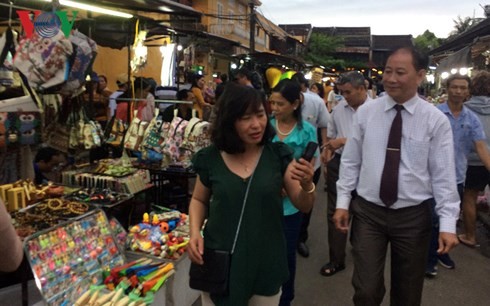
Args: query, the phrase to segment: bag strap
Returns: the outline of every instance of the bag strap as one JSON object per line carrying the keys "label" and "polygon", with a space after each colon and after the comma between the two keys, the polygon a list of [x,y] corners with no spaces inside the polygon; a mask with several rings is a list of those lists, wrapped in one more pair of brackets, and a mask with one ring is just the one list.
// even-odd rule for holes
{"label": "bag strap", "polygon": [[179,126],[186,120],[182,119],[180,121],[176,126],[173,132],[172,140],[173,139],[175,139],[175,136],[179,127]]}
{"label": "bag strap", "polygon": [[231,254],[233,254],[237,241],[242,221],[245,208],[249,192],[250,186],[254,176],[258,164],[261,158],[263,151],[263,147],[262,147],[258,158],[253,172],[249,180],[245,194],[238,224],[233,244],[231,251]]}
{"label": "bag strap", "polygon": [[[194,122],[194,123],[191,127],[186,129],[184,138],[190,137],[188,136],[192,135],[194,129],[199,123],[204,122],[200,119],[199,119]],[[189,123],[191,122],[190,120]]]}

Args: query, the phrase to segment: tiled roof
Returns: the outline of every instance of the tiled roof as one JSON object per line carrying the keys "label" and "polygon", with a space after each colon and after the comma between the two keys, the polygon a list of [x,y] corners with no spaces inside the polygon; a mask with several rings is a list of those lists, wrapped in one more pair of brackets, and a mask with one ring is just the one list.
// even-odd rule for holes
{"label": "tiled roof", "polygon": [[330,36],[342,37],[345,41],[343,43],[345,47],[370,47],[371,43],[371,31],[370,27],[313,27],[313,33],[319,33],[324,34]]}
{"label": "tiled roof", "polygon": [[395,47],[406,46],[413,46],[412,35],[372,35],[372,50],[375,51],[391,50]]}

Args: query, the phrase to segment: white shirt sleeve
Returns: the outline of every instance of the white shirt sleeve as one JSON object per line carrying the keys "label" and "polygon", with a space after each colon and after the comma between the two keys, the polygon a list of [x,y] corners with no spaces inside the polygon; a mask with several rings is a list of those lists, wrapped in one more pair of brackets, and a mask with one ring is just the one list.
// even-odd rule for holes
{"label": "white shirt sleeve", "polygon": [[358,119],[357,112],[354,116],[354,122],[352,128],[352,137],[348,139],[344,148],[341,159],[341,163],[339,173],[339,179],[336,184],[337,188],[337,198],[336,207],[342,209],[348,210],[352,197],[351,192],[356,189],[360,172],[362,157],[362,144],[363,138],[362,133]]}
{"label": "white shirt sleeve", "polygon": [[460,207],[460,202],[459,195],[455,192],[456,188],[456,178],[455,163],[450,161],[454,161],[453,141],[453,137],[446,137],[453,134],[449,121],[444,117],[440,125],[435,131],[430,145],[429,160],[429,170],[431,174],[433,195],[436,202],[436,212],[439,217],[440,228],[440,232],[456,233],[456,222],[459,215]]}

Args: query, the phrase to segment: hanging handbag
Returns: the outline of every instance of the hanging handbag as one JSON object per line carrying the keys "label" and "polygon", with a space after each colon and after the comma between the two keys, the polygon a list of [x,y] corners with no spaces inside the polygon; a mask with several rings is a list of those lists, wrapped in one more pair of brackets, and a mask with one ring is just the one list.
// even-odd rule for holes
{"label": "hanging handbag", "polygon": [[[229,289],[229,281],[231,261],[236,245],[249,192],[249,190],[255,173],[255,169],[247,185],[242,207],[231,251],[217,250],[206,248],[204,248],[203,259],[204,264],[200,265],[195,263],[191,263],[189,275],[189,286],[193,289],[204,291],[217,296],[224,296],[228,295]],[[262,154],[262,150],[258,159],[255,168],[260,160]]]}

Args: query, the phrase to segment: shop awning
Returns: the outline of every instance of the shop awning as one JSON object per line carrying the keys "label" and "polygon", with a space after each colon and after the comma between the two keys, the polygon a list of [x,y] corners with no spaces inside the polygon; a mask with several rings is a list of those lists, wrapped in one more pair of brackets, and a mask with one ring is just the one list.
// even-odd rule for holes
{"label": "shop awning", "polygon": [[471,47],[468,46],[458,51],[453,53],[442,60],[437,67],[437,72],[448,72],[452,69],[457,68],[467,67],[471,67],[472,63],[471,58]]}

